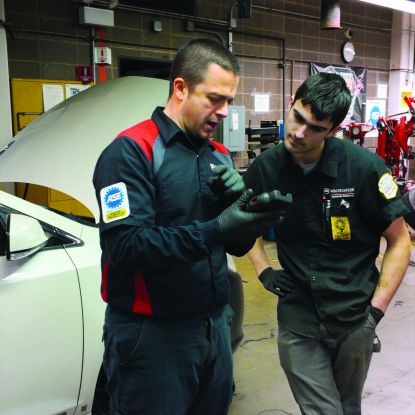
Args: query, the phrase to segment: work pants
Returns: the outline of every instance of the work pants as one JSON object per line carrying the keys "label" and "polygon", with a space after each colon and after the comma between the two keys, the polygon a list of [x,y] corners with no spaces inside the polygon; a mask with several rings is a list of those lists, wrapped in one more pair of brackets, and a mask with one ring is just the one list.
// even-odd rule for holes
{"label": "work pants", "polygon": [[104,358],[104,367],[108,378],[107,389],[110,399],[110,415],[226,415],[232,398],[233,377],[230,329],[233,312],[228,304],[224,308],[203,317],[166,320],[148,317],[122,314],[107,307],[104,334],[105,349]]}
{"label": "work pants", "polygon": [[366,379],[373,351],[376,323],[370,314],[364,323],[341,340],[332,338],[321,325],[319,340],[298,335],[280,326],[278,336],[278,345],[280,362],[286,374],[290,387],[303,415],[361,415],[361,397],[364,383]]}

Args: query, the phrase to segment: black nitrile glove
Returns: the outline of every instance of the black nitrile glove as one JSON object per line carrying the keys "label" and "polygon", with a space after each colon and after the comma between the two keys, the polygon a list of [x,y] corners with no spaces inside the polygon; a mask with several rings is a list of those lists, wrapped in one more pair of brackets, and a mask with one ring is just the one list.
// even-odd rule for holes
{"label": "black nitrile glove", "polygon": [[217,217],[218,229],[219,232],[223,238],[224,242],[240,242],[248,238],[257,237],[262,234],[264,230],[277,223],[280,219],[280,210],[272,210],[264,212],[249,212],[245,210],[247,203],[253,195],[253,189],[249,189],[244,191],[241,197],[227,208]]}
{"label": "black nitrile glove", "polygon": [[373,318],[376,323],[377,325],[383,317],[384,315],[383,311],[378,308],[371,305],[370,304],[369,312]]}
{"label": "black nitrile glove", "polygon": [[259,276],[259,279],[263,285],[267,290],[280,297],[282,297],[289,292],[294,288],[294,284],[291,279],[289,275],[283,270],[276,270],[270,267],[263,270]]}
{"label": "black nitrile glove", "polygon": [[240,197],[245,189],[245,185],[241,176],[236,169],[229,168],[224,165],[219,165],[214,168],[212,176],[208,180],[208,184],[214,194],[220,198],[224,198],[227,203],[231,203]]}

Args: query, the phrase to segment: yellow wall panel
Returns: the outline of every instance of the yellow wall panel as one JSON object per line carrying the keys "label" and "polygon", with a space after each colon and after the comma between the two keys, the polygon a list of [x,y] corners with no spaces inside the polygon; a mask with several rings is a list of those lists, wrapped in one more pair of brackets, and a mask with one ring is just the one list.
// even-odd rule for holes
{"label": "yellow wall panel", "polygon": [[[28,124],[40,116],[44,112],[43,93],[43,84],[62,85],[64,97],[65,95],[65,86],[69,84],[78,85],[84,85],[80,82],[68,80],[23,79],[18,78],[11,78],[11,84],[13,131],[15,135]],[[83,205],[74,199],[63,193],[58,191],[31,184],[27,187],[20,183],[16,185],[16,194],[21,198],[27,193],[26,199],[34,203],[43,205],[68,213],[84,216],[93,217],[92,213]]]}

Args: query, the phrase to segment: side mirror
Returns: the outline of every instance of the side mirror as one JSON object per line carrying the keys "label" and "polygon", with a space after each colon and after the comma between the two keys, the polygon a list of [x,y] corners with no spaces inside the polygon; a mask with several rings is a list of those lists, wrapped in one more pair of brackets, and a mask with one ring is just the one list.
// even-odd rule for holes
{"label": "side mirror", "polygon": [[43,248],[47,243],[49,239],[38,220],[28,216],[20,214],[10,213],[12,214],[7,215],[6,228],[7,237],[6,254],[7,260],[12,261],[27,257]]}

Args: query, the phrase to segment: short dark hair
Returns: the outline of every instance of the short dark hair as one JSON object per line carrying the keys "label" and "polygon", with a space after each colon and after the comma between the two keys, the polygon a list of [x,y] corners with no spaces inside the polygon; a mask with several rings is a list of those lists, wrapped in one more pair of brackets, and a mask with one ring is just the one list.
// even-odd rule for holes
{"label": "short dark hair", "polygon": [[239,76],[240,70],[239,63],[234,55],[222,44],[210,39],[195,39],[188,42],[179,49],[172,64],[170,75],[170,81],[169,98],[172,94],[173,90],[173,80],[179,77],[184,79],[192,91],[195,86],[203,81],[209,65],[215,63],[224,69],[233,73]]}
{"label": "short dark hair", "polygon": [[310,105],[313,114],[317,120],[329,119],[333,123],[333,127],[338,126],[343,121],[347,114],[351,103],[351,94],[344,80],[340,75],[333,73],[320,72],[309,77],[298,88],[294,97],[294,102],[300,99],[303,105]]}

